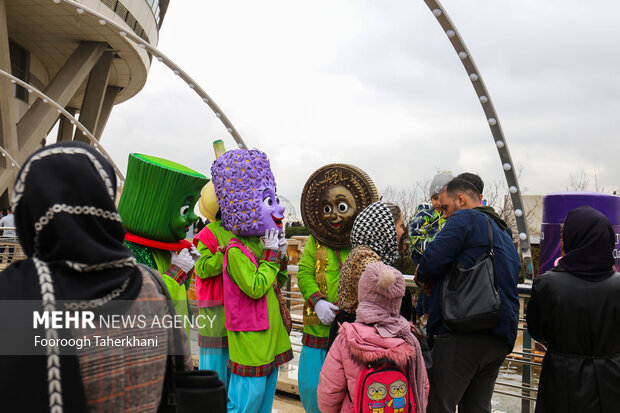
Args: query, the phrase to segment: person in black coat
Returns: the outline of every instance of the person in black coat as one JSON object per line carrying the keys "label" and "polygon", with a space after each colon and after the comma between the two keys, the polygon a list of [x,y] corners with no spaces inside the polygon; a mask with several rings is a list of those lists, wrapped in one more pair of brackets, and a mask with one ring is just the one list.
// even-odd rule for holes
{"label": "person in black coat", "polygon": [[613,255],[615,235],[611,225],[603,214],[588,206],[583,206],[569,212],[564,223],[562,238],[563,256],[555,268],[534,279],[532,293],[527,310],[528,330],[533,338],[547,346],[540,379],[536,409],[536,413],[553,412],[620,412],[620,307],[620,274],[615,272]]}

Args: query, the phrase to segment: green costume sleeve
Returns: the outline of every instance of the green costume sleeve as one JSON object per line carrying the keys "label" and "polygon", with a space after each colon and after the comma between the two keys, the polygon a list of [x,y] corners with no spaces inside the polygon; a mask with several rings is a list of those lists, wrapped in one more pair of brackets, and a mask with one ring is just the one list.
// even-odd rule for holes
{"label": "green costume sleeve", "polygon": [[297,275],[299,288],[305,300],[308,300],[308,298],[319,291],[319,287],[316,281],[315,274],[315,268],[316,264],[315,262],[316,244],[313,236],[310,236],[304,248],[298,267],[298,273]]}
{"label": "green costume sleeve", "polygon": [[[172,278],[166,274],[166,272],[170,266],[171,257],[169,251],[161,250],[151,250],[157,266],[157,270],[162,274],[162,278],[167,288],[174,305],[174,307],[178,315],[185,317],[189,316],[189,311],[187,295],[187,291],[185,285],[180,285]],[[187,337],[190,337],[190,332],[189,325],[185,324],[185,329]]]}
{"label": "green costume sleeve", "polygon": [[228,266],[227,271],[232,280],[236,283],[243,292],[250,297],[256,299],[261,298],[270,289],[278,274],[280,264],[278,263],[260,260],[258,270],[246,255],[238,248],[231,248],[226,252]]}
{"label": "green costume sleeve", "polygon": [[162,250],[150,249],[151,252],[156,264],[156,269],[162,274],[166,274],[171,264],[171,256],[170,251]]}
{"label": "green costume sleeve", "polygon": [[280,267],[281,268],[277,275],[278,284],[280,287],[284,286],[287,281],[289,277],[287,267],[286,269],[286,265],[284,268]]}
{"label": "green costume sleeve", "polygon": [[209,248],[199,241],[197,247],[197,248],[202,257],[196,262],[194,269],[197,276],[203,279],[218,275],[222,273],[224,253],[218,252],[212,254]]}

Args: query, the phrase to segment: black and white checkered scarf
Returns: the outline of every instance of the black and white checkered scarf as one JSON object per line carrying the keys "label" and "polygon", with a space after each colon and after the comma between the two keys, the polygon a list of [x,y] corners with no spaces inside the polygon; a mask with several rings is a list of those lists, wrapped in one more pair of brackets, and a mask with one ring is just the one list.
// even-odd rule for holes
{"label": "black and white checkered scarf", "polygon": [[381,259],[386,265],[392,265],[399,257],[397,242],[397,236],[395,222],[389,210],[382,201],[378,201],[371,204],[360,213],[356,218],[354,222],[351,234],[351,241],[352,247],[360,245],[365,245],[371,248]]}

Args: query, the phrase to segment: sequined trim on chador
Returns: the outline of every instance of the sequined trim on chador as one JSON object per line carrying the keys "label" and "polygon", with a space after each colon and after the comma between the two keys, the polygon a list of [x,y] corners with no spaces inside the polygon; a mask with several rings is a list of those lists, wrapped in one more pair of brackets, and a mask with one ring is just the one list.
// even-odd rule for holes
{"label": "sequined trim on chador", "polygon": [[64,303],[65,309],[68,310],[84,310],[96,308],[102,306],[108,302],[118,297],[125,291],[129,284],[131,278],[127,278],[120,287],[119,287],[102,297],[86,301]]}
{"label": "sequined trim on chador", "polygon": [[39,235],[46,225],[49,224],[56,214],[61,213],[65,213],[75,215],[90,215],[117,222],[121,222],[120,216],[117,212],[104,210],[93,206],[70,206],[72,205],[62,204],[55,204],[48,208],[45,214],[39,218],[39,219],[34,225],[35,230],[34,243],[34,255],[36,258],[39,254]]}
{"label": "sequined trim on chador", "polygon": [[[47,354],[47,369],[48,391],[50,412],[59,413],[63,413],[63,402],[61,376],[59,350],[57,346],[46,346]],[[54,289],[49,269],[46,263],[35,258],[33,259],[39,278],[39,282],[41,289],[43,307],[45,311],[51,312],[56,310],[56,304]],[[46,328],[46,339],[50,341],[56,341],[58,337],[56,329],[52,328]]]}
{"label": "sequined trim on chador", "polygon": [[31,167],[34,162],[50,155],[59,154],[64,154],[73,155],[75,154],[87,156],[95,168],[105,184],[111,199],[115,199],[115,190],[113,186],[112,181],[108,174],[105,170],[102,165],[93,154],[82,148],[68,147],[56,147],[43,150],[32,156],[29,160],[23,167],[15,183],[11,210],[16,210],[19,202],[23,196],[24,188],[24,184]]}
{"label": "sequined trim on chador", "polygon": [[66,260],[65,263],[71,268],[77,271],[84,272],[97,271],[107,269],[127,267],[137,266],[136,258],[132,256],[117,260],[101,263],[89,265],[84,263],[80,263]]}

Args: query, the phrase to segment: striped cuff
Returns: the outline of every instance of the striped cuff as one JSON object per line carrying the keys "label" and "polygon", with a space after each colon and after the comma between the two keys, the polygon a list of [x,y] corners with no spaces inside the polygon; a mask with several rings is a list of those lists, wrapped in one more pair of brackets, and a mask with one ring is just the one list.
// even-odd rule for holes
{"label": "striped cuff", "polygon": [[282,271],[287,270],[288,266],[289,259],[288,258],[286,255],[282,255],[280,261],[280,271]]}
{"label": "striped cuff", "polygon": [[329,337],[319,337],[304,333],[302,342],[303,346],[312,347],[310,348],[327,349],[328,347]]}
{"label": "striped cuff", "polygon": [[275,370],[279,366],[293,359],[293,351],[290,349],[276,356],[272,362],[261,366],[250,366],[242,365],[231,360],[228,361],[228,366],[233,374],[246,377],[259,377],[266,376]]}
{"label": "striped cuff", "polygon": [[319,300],[323,299],[326,299],[325,295],[319,291],[317,291],[308,297],[307,301],[309,305],[313,310],[315,305]]}
{"label": "striped cuff", "polygon": [[204,348],[228,348],[228,336],[218,337],[214,337],[198,335],[198,339],[199,347]]}
{"label": "striped cuff", "polygon": [[275,263],[279,263],[281,258],[281,256],[278,250],[273,250],[265,248],[263,252],[261,260],[262,260]]}
{"label": "striped cuff", "polygon": [[191,270],[190,273],[187,273],[177,265],[171,264],[166,274],[172,278],[180,285],[184,283],[191,274],[192,272]]}

